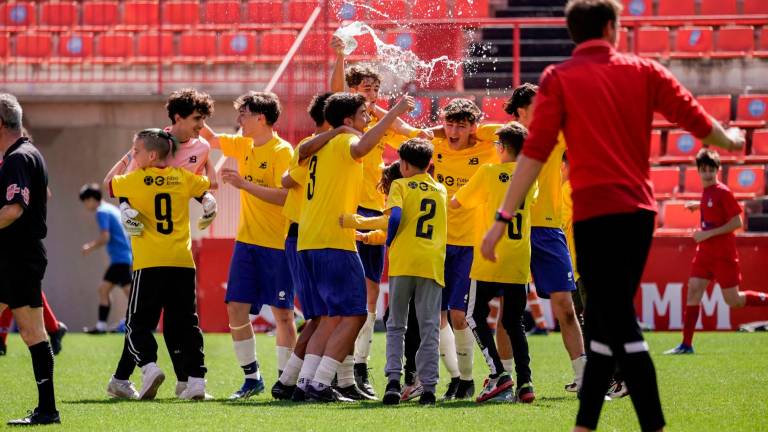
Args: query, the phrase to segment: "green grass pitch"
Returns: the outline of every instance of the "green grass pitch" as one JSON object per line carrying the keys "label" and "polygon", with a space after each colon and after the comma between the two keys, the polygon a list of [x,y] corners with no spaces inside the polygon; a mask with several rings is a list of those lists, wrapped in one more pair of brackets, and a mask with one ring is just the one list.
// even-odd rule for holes
{"label": "green grass pitch", "polygon": [[[467,401],[440,403],[435,408],[423,408],[412,402],[389,408],[374,402],[326,405],[280,402],[270,399],[269,390],[276,377],[273,336],[257,336],[257,349],[267,385],[266,392],[246,402],[230,403],[224,399],[241,385],[242,374],[236,363],[229,336],[225,334],[205,335],[208,390],[217,400],[205,402],[177,401],[173,394],[175,378],[160,336],[160,365],[168,376],[155,401],[116,401],[106,398],[105,387],[120,354],[122,339],[119,335],[97,336],[70,334],[64,340],[64,349],[56,359],[55,384],[63,425],[47,428],[51,430],[100,430],[151,431],[167,430],[352,431],[566,431],[572,427],[578,405],[575,396],[564,391],[563,386],[571,379],[571,368],[558,334],[529,337],[537,399],[533,405],[488,403],[480,405]],[[671,431],[768,431],[768,334],[698,333],[695,340],[696,354],[692,356],[661,356],[661,352],[676,345],[680,338],[679,333],[648,333],[647,337],[654,357],[667,422]],[[29,355],[18,335],[10,335],[8,356],[0,357],[0,421],[19,417],[36,405],[37,399]],[[599,430],[610,431],[639,430],[630,398],[605,403]],[[376,389],[381,394],[386,383],[383,375],[384,335],[379,333],[375,337],[370,365]],[[478,391],[487,369],[477,349],[475,355],[475,378]],[[442,369],[438,393],[445,391],[447,379]],[[137,371],[131,379],[139,386],[141,377]]]}

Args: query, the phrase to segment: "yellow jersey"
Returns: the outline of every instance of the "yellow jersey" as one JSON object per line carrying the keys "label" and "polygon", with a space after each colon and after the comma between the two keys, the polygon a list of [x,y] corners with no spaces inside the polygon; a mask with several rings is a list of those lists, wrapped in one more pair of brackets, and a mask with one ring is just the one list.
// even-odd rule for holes
{"label": "yellow jersey", "polygon": [[[382,211],[384,207],[385,196],[378,190],[378,184],[380,180],[383,167],[383,154],[387,145],[397,150],[407,137],[395,133],[389,129],[382,138],[370,152],[362,158],[363,174],[363,179],[360,190],[359,206],[371,210]],[[367,126],[366,131],[375,126],[379,122],[374,116]]]}
{"label": "yellow jersey", "polygon": [[[281,177],[287,168],[293,155],[293,148],[288,142],[281,139],[278,135],[274,134],[272,139],[263,145],[255,147],[252,138],[238,135],[218,135],[222,151],[225,156],[233,158],[237,161],[239,172],[246,180],[264,187],[281,188]],[[286,219],[282,213],[282,207],[262,200],[241,189],[240,194],[240,211],[237,241],[269,248],[284,249],[284,242],[286,231]]]}
{"label": "yellow jersey", "polygon": [[[441,138],[435,138],[432,142],[434,146],[433,160],[435,179],[446,187],[449,196],[453,196],[459,188],[466,184],[482,164],[499,162],[498,157],[493,140],[477,140],[473,146],[460,150],[454,150],[450,147],[447,139]],[[478,223],[475,209],[461,207],[457,209],[448,208],[448,244],[459,246],[473,246],[475,239],[475,228]]]}
{"label": "yellow jersey", "polygon": [[574,271],[575,281],[579,280],[580,276],[577,270],[573,226],[573,219],[572,221],[573,212],[572,189],[570,181],[566,180],[562,185],[562,228],[566,238]]}
{"label": "yellow jersey", "polygon": [[339,223],[340,216],[344,214],[355,213],[358,205],[360,185],[363,177],[362,164],[353,158],[350,152],[351,146],[359,141],[358,137],[352,134],[343,133],[335,137],[308,159],[306,183],[301,212],[297,250],[322,249],[338,249],[356,252],[355,230],[342,228]]}
{"label": "yellow jersey", "polygon": [[[289,221],[298,223],[300,219],[302,202],[305,191],[304,187],[306,180],[307,168],[306,161],[299,163],[299,152],[295,151],[289,163],[288,174],[297,184],[297,185],[289,189],[283,208],[282,213]],[[315,136],[313,135],[303,139],[297,146],[297,148],[305,142]]]}
{"label": "yellow jersey", "polygon": [[543,166],[537,179],[539,184],[539,196],[532,209],[532,226],[537,227],[561,228],[562,198],[562,176],[561,169],[563,156],[566,150],[566,146],[562,132],[558,136],[558,142],[547,160]]}
{"label": "yellow jersey", "polygon": [[496,262],[486,261],[480,250],[483,234],[494,224],[496,211],[500,208],[503,201],[516,166],[515,162],[482,165],[466,185],[459,189],[454,198],[464,207],[477,209],[480,218],[474,250],[474,257],[469,278],[481,281],[514,284],[527,284],[530,280],[531,242],[530,238],[531,224],[530,211],[538,190],[536,182],[531,188],[500,241],[496,249],[497,258]]}
{"label": "yellow jersey", "polygon": [[389,276],[416,276],[434,280],[441,286],[445,285],[444,279],[447,232],[447,192],[445,187],[437,182],[428,174],[424,173],[407,178],[398,179],[393,182],[387,199],[386,211],[398,206],[403,210],[398,230],[389,249]]}
{"label": "yellow jersey", "polygon": [[134,257],[133,264],[134,270],[152,267],[178,267],[191,268],[195,267],[191,251],[191,242],[189,218],[189,199],[202,196],[211,186],[207,177],[195,175],[184,169],[172,167],[158,168],[151,167],[134,171],[130,174],[115,176],[110,183],[112,195],[129,199],[132,207],[139,212],[138,219],[144,224],[144,230],[141,236],[130,237]]}

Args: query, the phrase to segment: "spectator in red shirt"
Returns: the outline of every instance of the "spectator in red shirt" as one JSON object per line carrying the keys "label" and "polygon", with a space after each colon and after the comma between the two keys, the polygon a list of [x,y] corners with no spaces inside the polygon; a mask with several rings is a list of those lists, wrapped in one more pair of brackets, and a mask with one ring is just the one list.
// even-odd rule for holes
{"label": "spectator in red shirt", "polygon": [[719,283],[724,299],[729,306],[736,308],[747,306],[768,307],[768,295],[762,292],[750,291],[739,292],[741,275],[734,231],[742,226],[741,214],[742,210],[729,188],[717,180],[717,174],[720,167],[720,158],[717,152],[709,149],[701,149],[696,158],[697,168],[704,188],[700,203],[692,202],[685,205],[691,212],[699,209],[701,216],[701,230],[694,232],[693,237],[697,244],[697,252],[692,264],[691,275],[688,282],[687,300],[685,312],[682,343],[664,354],[693,354],[692,339],[699,316],[702,297],[709,283],[713,280]]}
{"label": "spectator in red shirt", "polygon": [[562,130],[568,147],[573,193],[573,214],[577,264],[588,294],[585,315],[589,343],[587,363],[580,395],[580,405],[574,431],[595,430],[612,373],[616,363],[623,372],[642,430],[662,430],[665,424],[658,392],[654,367],[637,321],[633,302],[644,268],[653,235],[656,209],[649,174],[650,135],[653,111],[660,112],[707,144],[732,149],[742,148],[744,140],[740,130],[726,131],[706,113],[689,92],[663,67],[654,61],[616,52],[618,21],[622,7],[618,0],[570,0],[565,9],[568,30],[577,47],[568,61],[547,68],[542,74],[529,135],[496,222],[486,234],[480,251],[487,259],[494,260],[496,245],[557,141],[557,135]]}

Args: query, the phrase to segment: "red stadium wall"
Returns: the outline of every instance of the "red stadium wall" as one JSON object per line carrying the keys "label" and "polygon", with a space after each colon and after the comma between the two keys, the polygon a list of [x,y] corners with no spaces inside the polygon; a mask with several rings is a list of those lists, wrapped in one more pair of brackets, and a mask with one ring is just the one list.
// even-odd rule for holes
{"label": "red stadium wall", "polygon": [[[641,286],[635,301],[638,318],[645,324],[656,330],[676,330],[681,328],[686,295],[686,283],[689,275],[690,263],[695,253],[695,242],[689,237],[658,237],[654,240]],[[233,247],[233,239],[204,239],[195,245],[198,273],[198,305],[202,330],[209,332],[228,332],[226,309],[224,302],[228,269]],[[702,330],[734,330],[744,323],[768,319],[768,315],[764,309],[754,308],[730,309],[722,298],[719,285],[709,287],[704,299],[700,322]],[[742,289],[768,292],[764,267],[768,261],[768,237],[739,236],[737,240],[743,276]]]}

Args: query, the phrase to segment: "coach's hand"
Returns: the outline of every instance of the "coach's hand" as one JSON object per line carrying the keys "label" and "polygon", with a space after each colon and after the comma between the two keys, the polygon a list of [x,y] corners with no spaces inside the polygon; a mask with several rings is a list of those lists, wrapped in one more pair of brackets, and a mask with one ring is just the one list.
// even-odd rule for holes
{"label": "coach's hand", "polygon": [[229,184],[238,189],[242,189],[247,183],[247,180],[240,176],[239,172],[236,169],[225,168],[220,171],[223,182]]}
{"label": "coach's hand", "polygon": [[495,222],[487,232],[483,240],[481,247],[481,252],[484,258],[492,262],[496,262],[495,248],[507,228],[505,223],[501,222]]}
{"label": "coach's hand", "polygon": [[746,141],[745,136],[745,132],[741,129],[737,127],[730,127],[725,132],[727,137],[730,139],[731,143],[729,150],[733,151],[743,149],[745,145]]}

